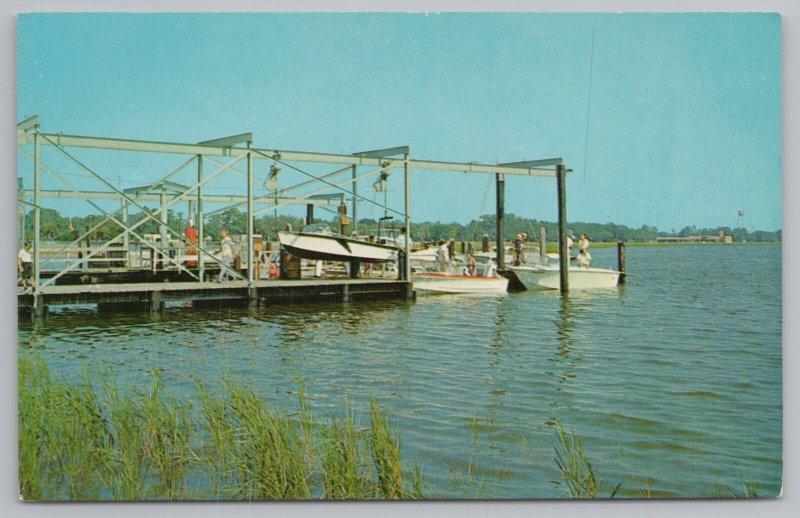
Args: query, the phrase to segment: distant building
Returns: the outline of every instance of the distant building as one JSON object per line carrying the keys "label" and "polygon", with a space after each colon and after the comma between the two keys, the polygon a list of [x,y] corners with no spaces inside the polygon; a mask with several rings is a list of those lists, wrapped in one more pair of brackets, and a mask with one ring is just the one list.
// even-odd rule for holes
{"label": "distant building", "polygon": [[731,235],[726,235],[724,231],[720,230],[718,234],[714,235],[707,235],[703,236],[699,235],[692,235],[684,237],[679,236],[657,237],[656,242],[673,243],[697,243],[704,242],[727,243],[732,243],[733,239]]}

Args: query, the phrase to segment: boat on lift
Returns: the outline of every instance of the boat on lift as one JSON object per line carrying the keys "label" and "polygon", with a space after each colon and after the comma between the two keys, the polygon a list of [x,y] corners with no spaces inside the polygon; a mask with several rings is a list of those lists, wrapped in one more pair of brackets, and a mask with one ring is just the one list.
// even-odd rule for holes
{"label": "boat on lift", "polygon": [[333,233],[327,224],[314,224],[304,227],[300,232],[278,232],[278,239],[282,247],[293,255],[305,259],[325,261],[358,261],[376,263],[384,263],[397,260],[398,248],[387,244],[373,243]]}

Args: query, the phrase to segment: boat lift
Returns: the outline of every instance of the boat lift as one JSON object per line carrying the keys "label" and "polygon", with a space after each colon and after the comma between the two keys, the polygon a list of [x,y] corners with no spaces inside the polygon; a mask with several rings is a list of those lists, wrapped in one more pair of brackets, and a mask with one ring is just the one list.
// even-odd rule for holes
{"label": "boat lift", "polygon": [[[357,222],[359,203],[373,204],[402,219],[406,228],[410,227],[410,170],[431,172],[444,171],[495,175],[497,200],[497,234],[498,266],[502,268],[505,260],[503,227],[505,175],[552,177],[557,179],[561,292],[568,292],[566,240],[566,204],[565,181],[567,170],[560,158],[554,159],[495,164],[449,162],[411,159],[409,146],[404,146],[346,154],[338,154],[253,148],[253,134],[245,133],[201,142],[194,144],[69,135],[41,132],[39,116],[34,116],[17,124],[17,151],[33,162],[33,190],[24,190],[19,179],[18,204],[32,207],[34,220],[33,225],[34,295],[66,273],[80,268],[81,263],[110,246],[122,243],[125,251],[131,238],[143,243],[147,242],[137,229],[150,220],[157,224],[164,244],[169,237],[186,247],[197,249],[198,274],[193,273],[162,249],[158,251],[166,264],[171,264],[200,283],[204,282],[204,266],[213,263],[234,277],[252,285],[254,281],[254,216],[289,205],[304,204],[308,206],[329,204],[337,198],[323,195],[331,192],[343,194],[352,201],[352,219]],[[41,213],[44,199],[82,199],[101,213],[104,218],[63,249],[74,247],[103,225],[112,222],[120,231],[79,261],[70,261],[49,278],[42,280]],[[112,151],[120,153],[145,153],[188,157],[183,163],[152,183],[132,189],[123,189],[75,155],[75,148]],[[243,275],[216,258],[204,240],[204,219],[227,209],[244,207],[247,218],[247,273]],[[392,208],[359,194],[358,182],[398,168],[403,169],[403,209]],[[86,177],[102,185],[103,189],[89,191],[76,186],[61,173],[43,162],[43,148],[52,149],[59,158],[75,167]],[[188,217],[197,221],[198,243],[190,243],[182,233],[167,224],[168,210],[180,202],[189,203]],[[282,168],[309,178],[290,187],[277,188],[276,178]],[[224,176],[235,193],[228,195],[206,193],[209,183]],[[323,174],[307,172],[301,164],[336,165],[339,169]],[[255,161],[270,163],[269,171],[263,179],[255,173]],[[61,190],[41,189],[42,180],[45,175],[61,185]],[[100,204],[101,200],[118,200],[119,208],[115,210],[104,209]],[[175,180],[188,173],[197,181],[186,186]],[[262,182],[267,194],[256,197],[254,187],[256,181]],[[129,222],[130,210],[138,211],[144,216],[137,222]],[[410,280],[410,265],[407,260],[400,279]],[[154,211],[143,204],[158,200],[159,208]],[[204,204],[223,205],[213,211],[205,212]],[[20,230],[24,230],[24,209],[20,211]],[[351,176],[343,180],[338,177],[349,171]]]}

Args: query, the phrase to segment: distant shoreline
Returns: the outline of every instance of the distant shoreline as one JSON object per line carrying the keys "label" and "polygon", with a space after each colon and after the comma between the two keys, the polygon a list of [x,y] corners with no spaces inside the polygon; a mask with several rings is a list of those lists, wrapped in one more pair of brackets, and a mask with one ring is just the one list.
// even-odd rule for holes
{"label": "distant shoreline", "polygon": [[[680,242],[676,243],[652,242],[625,242],[625,247],[662,247],[685,246],[714,246],[727,247],[741,245],[747,246],[758,245],[782,245],[782,242],[738,242],[728,243],[706,242]],[[611,248],[617,246],[617,242],[592,242],[591,245],[594,248]]]}

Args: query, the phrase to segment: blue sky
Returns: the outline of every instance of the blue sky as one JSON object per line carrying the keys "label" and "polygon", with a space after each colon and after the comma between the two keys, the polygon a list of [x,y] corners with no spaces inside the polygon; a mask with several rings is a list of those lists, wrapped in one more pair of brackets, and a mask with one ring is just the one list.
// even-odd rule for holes
{"label": "blue sky", "polygon": [[[568,216],[571,221],[614,222],[631,226],[654,225],[663,230],[737,225],[737,210],[743,209],[748,230],[781,228],[781,23],[778,15],[762,14],[527,14],[31,14],[18,18],[18,121],[38,113],[45,132],[181,142],[193,142],[250,131],[257,147],[342,153],[409,144],[413,158],[490,163],[562,156],[573,171],[568,180]],[[493,210],[493,190],[486,175],[416,171],[412,173],[412,220],[466,221]],[[521,216],[556,220],[555,181],[543,178],[508,178],[507,210]],[[131,164],[88,152],[84,156],[122,187],[155,180],[183,160],[161,165],[146,156]],[[390,202],[402,208],[400,175],[396,175]],[[361,209],[360,216],[379,216],[379,210]],[[32,168],[20,159],[22,177]],[[64,205],[65,212],[93,210]],[[50,157],[52,168],[68,167]]]}

